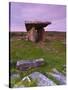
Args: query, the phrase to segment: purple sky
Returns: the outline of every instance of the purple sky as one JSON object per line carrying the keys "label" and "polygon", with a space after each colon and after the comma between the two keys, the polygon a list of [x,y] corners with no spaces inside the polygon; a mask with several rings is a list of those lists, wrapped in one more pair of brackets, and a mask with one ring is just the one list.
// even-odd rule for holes
{"label": "purple sky", "polygon": [[26,31],[25,25],[25,21],[36,21],[34,20],[41,21],[51,21],[52,23],[52,24],[46,27],[45,30],[48,31],[66,31],[66,6],[62,5],[54,5],[44,4],[40,4],[26,3],[12,2],[11,5],[11,28],[10,26],[11,30],[9,31]]}

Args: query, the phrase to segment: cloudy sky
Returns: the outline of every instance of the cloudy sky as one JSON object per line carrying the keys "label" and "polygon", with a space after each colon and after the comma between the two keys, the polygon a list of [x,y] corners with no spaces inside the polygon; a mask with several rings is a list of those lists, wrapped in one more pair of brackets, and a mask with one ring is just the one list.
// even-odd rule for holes
{"label": "cloudy sky", "polygon": [[50,21],[53,23],[51,24],[44,29],[47,31],[64,31],[65,33],[66,29],[66,6],[62,5],[56,5],[44,4],[40,4],[26,3],[12,2],[10,5],[10,15],[9,13],[10,17],[10,31],[23,31],[21,32],[26,31],[25,25],[25,21]]}

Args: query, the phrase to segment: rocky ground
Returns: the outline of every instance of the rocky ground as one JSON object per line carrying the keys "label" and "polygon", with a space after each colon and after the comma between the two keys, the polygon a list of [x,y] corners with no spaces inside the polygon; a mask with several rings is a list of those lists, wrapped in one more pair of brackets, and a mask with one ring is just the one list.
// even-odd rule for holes
{"label": "rocky ground", "polygon": [[[66,75],[60,72],[55,68],[54,69],[53,67],[52,72],[46,72],[47,75],[45,75],[39,72],[34,72],[24,77],[20,80],[18,80],[20,81],[13,86],[15,87],[23,87],[36,86],[53,86],[58,85],[55,81],[59,82],[59,85],[65,85],[66,83]],[[41,59],[36,60],[38,59],[34,60],[34,63],[33,61],[29,62],[31,61],[25,61],[25,62],[21,60],[19,61],[17,61],[16,66],[17,67],[18,67],[21,65],[22,68],[26,67],[24,65],[25,63],[27,67],[28,66],[25,70],[28,70],[29,67],[33,67],[31,66],[34,65],[34,68],[41,65],[43,61],[44,62],[45,61],[41,58]],[[12,80],[16,78],[20,78],[20,74],[18,73],[13,73],[15,74],[11,74],[11,80]],[[64,70],[66,68],[65,64],[64,66],[63,64]],[[22,71],[24,70],[22,69],[21,69]],[[17,68],[19,69],[21,68]],[[51,77],[48,77],[49,76]],[[34,84],[31,84],[32,83]]]}

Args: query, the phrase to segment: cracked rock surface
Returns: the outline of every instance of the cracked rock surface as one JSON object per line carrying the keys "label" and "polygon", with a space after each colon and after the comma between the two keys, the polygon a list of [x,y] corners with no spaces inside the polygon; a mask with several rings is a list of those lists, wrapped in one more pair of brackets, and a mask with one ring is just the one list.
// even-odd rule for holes
{"label": "cracked rock surface", "polygon": [[60,72],[56,69],[53,69],[53,72],[49,73],[49,74],[55,78],[55,79],[59,81],[60,85],[65,85],[66,83],[66,76],[65,76]]}
{"label": "cracked rock surface", "polygon": [[39,72],[34,72],[28,76],[32,78],[32,79],[37,80],[37,86],[50,86],[57,85],[55,83],[44,75]]}

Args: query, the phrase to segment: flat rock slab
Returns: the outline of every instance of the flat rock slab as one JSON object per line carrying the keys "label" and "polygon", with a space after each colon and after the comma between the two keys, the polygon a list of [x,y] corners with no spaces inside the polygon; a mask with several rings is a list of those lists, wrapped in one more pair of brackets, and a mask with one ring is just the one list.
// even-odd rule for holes
{"label": "flat rock slab", "polygon": [[44,75],[38,72],[34,72],[28,76],[34,80],[37,80],[37,86],[52,86],[57,85],[55,83]]}
{"label": "flat rock slab", "polygon": [[38,59],[30,60],[23,60],[17,61],[16,66],[19,70],[24,71],[30,69],[28,68],[38,67],[42,65],[44,65],[44,59],[42,58]]}
{"label": "flat rock slab", "polygon": [[55,70],[54,68],[52,73],[48,73],[55,78],[55,79],[59,81],[60,85],[65,85],[66,83],[66,76],[65,76],[60,72],[56,69]]}

